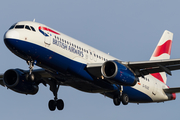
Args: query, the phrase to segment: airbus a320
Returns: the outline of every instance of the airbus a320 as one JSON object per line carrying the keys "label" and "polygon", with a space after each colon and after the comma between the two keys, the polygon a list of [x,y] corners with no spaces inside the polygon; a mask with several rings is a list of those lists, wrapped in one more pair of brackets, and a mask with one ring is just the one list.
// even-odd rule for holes
{"label": "airbus a320", "polygon": [[[34,95],[38,92],[39,84],[50,85],[50,91],[54,94],[54,99],[50,100],[48,104],[50,110],[53,111],[57,108],[59,110],[63,110],[64,106],[64,103],[62,99],[58,99],[58,91],[60,86],[70,86],[81,91],[92,93],[99,93],[112,99],[113,103],[117,106],[121,104],[126,105],[130,102],[133,103],[143,103],[162,102],[176,99],[176,94],[174,93],[180,92],[180,88],[169,88],[166,84],[167,79],[166,74],[171,75],[171,71],[180,69],[180,59],[170,59],[171,48],[173,35],[170,31],[165,30],[149,61],[128,62],[120,60],[103,52],[55,30],[43,24],[32,21],[22,21],[16,23],[10,27],[4,35],[4,42],[8,49],[13,53],[27,62],[30,70],[14,69],[9,69],[0,75],[0,83],[1,85],[21,94],[29,94]],[[34,64],[42,68],[33,70]]]}

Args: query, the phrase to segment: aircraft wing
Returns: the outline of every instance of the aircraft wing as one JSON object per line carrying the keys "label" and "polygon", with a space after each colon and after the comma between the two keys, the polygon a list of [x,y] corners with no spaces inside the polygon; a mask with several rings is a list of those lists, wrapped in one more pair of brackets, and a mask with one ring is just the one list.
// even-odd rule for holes
{"label": "aircraft wing", "polygon": [[123,62],[121,63],[129,67],[134,71],[136,72],[134,73],[138,73],[144,75],[151,74],[149,73],[165,72],[170,75],[171,75],[171,71],[173,70],[177,70],[180,69],[180,59],[169,59],[165,60],[155,60],[149,61],[133,62]]}
{"label": "aircraft wing", "polygon": [[101,71],[101,66],[104,64],[102,63],[89,63],[91,64],[87,64],[86,69],[90,75],[91,74],[93,76],[99,77],[102,76]]}
{"label": "aircraft wing", "polygon": [[[47,84],[45,83],[49,84],[49,82],[48,78],[53,78],[50,73],[49,73],[44,69],[35,69],[37,70],[33,70],[33,74],[37,77],[39,78],[37,79],[41,79],[44,81],[40,81],[45,85]],[[4,86],[5,88],[5,85],[3,81],[3,74],[0,74],[0,85]],[[29,73],[29,70],[20,70],[23,71],[25,73]]]}
{"label": "aircraft wing", "polygon": [[3,80],[3,75],[0,75],[0,85],[5,86]]}
{"label": "aircraft wing", "polygon": [[[147,61],[131,62],[121,62],[120,60],[120,63],[126,66],[135,72],[138,77],[140,76],[147,75],[152,73],[165,72],[170,75],[171,75],[171,71],[180,69],[180,59],[168,59],[166,60],[157,60]],[[89,63],[91,64],[87,64],[86,69],[91,75],[98,77],[102,76],[101,71],[101,67],[103,63]]]}

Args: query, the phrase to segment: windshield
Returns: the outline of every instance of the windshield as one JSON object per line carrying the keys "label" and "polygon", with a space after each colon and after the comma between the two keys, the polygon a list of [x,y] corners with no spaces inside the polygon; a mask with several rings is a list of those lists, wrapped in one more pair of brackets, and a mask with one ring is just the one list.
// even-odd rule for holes
{"label": "windshield", "polygon": [[17,23],[16,23],[12,25],[9,29],[13,29]]}

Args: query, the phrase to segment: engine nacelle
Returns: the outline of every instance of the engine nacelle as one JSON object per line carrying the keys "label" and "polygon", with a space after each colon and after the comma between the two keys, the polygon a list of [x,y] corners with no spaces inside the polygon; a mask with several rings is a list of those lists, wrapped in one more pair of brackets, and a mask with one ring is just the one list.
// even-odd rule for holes
{"label": "engine nacelle", "polygon": [[133,86],[137,83],[138,79],[137,76],[136,78],[132,71],[128,69],[128,68],[117,61],[108,61],[104,63],[101,68],[101,72],[104,77],[112,82],[116,84],[128,86]]}
{"label": "engine nacelle", "polygon": [[18,69],[10,69],[6,71],[3,76],[3,81],[6,86],[10,89],[16,92],[24,94],[31,94],[33,95],[37,93],[39,89],[38,85],[35,84],[35,82],[26,80],[26,74]]}

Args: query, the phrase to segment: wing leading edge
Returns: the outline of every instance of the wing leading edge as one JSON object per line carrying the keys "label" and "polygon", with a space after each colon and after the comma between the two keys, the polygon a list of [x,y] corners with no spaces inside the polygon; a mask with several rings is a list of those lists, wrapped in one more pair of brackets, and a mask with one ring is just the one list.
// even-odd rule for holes
{"label": "wing leading edge", "polygon": [[[171,75],[171,71],[180,69],[180,59],[168,59],[166,60],[156,60],[146,61],[130,62],[124,62],[118,61],[122,64],[126,66],[132,70],[134,71],[134,72],[138,77],[141,76],[147,75],[152,73],[165,72],[170,75]],[[87,64],[86,69],[90,74],[96,77],[98,77],[102,76],[101,71],[101,67],[103,63],[91,63],[93,64],[89,63],[91,64]]]}
{"label": "wing leading edge", "polygon": [[151,74],[152,73],[165,72],[170,75],[171,75],[171,71],[180,69],[180,59],[169,59],[165,60],[156,60],[148,61],[132,62],[123,62],[121,63],[131,68],[137,75],[138,76]]}

